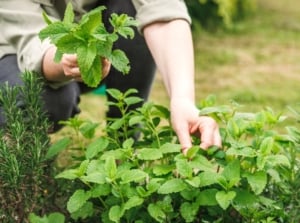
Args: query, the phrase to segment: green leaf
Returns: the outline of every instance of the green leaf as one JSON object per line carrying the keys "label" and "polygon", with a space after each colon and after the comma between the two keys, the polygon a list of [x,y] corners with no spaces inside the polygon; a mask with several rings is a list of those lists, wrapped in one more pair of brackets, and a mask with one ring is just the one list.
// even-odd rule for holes
{"label": "green leaf", "polygon": [[44,39],[49,38],[52,43],[55,44],[63,37],[66,35],[68,35],[70,31],[70,27],[69,27],[58,21],[59,22],[54,22],[50,24],[45,28],[39,32],[39,38],[42,40],[46,40]]}
{"label": "green leaf", "polygon": [[74,16],[75,17],[72,4],[69,2],[67,5],[66,9],[64,14],[63,23],[70,24],[72,24],[74,20]]}
{"label": "green leaf", "polygon": [[65,218],[63,214],[56,212],[49,214],[48,218],[47,216],[39,217],[34,214],[35,213],[30,213],[29,218],[29,222],[32,223],[53,223],[51,222],[59,223],[63,223],[65,222]]}
{"label": "green leaf", "polygon": [[94,173],[89,173],[89,174],[85,176],[81,176],[80,179],[81,180],[85,183],[89,182],[91,183],[102,184],[106,183],[106,174],[104,173],[96,172],[92,172]]}
{"label": "green leaf", "polygon": [[[81,72],[86,74],[87,73],[91,70],[92,66],[93,65],[97,55],[97,51],[96,46],[94,42],[90,42],[86,45],[81,45],[81,46],[77,48],[78,63]],[[100,58],[98,58],[96,59],[100,61]],[[100,76],[100,73],[99,74]]]}
{"label": "green leaf", "polygon": [[166,143],[164,144],[160,147],[160,149],[163,154],[174,153],[179,153],[181,150],[181,146],[180,144]]}
{"label": "green leaf", "polygon": [[199,146],[192,146],[192,147],[188,149],[187,153],[186,157],[187,155],[187,158],[191,160],[194,159],[194,158],[197,154],[199,152],[200,148]]}
{"label": "green leaf", "polygon": [[84,41],[73,36],[75,35],[72,34],[67,34],[63,36],[58,40],[57,41],[55,45],[57,46],[57,52],[55,53],[64,54],[73,54],[77,53],[78,48],[80,48],[82,44],[83,46],[87,45],[86,41]]}
{"label": "green leaf", "polygon": [[86,150],[85,155],[87,159],[91,159],[95,157],[98,153],[106,149],[109,143],[108,139],[103,137],[96,139],[95,141],[88,145],[87,149]]}
{"label": "green leaf", "polygon": [[185,202],[181,204],[180,208],[180,212],[181,216],[185,219],[185,222],[194,222],[198,212],[199,206],[195,203],[191,203]]}
{"label": "green leaf", "polygon": [[266,187],[267,181],[267,175],[265,171],[256,171],[258,172],[250,173],[246,173],[245,176],[246,177],[249,184],[250,184],[251,188],[256,195],[257,195],[263,192],[264,188]]}
{"label": "green leaf", "polygon": [[[94,210],[93,203],[88,201],[81,207],[81,208],[76,211],[72,213],[71,214],[71,218],[77,221],[81,218],[82,219],[87,219],[89,217],[93,216],[94,212]],[[56,223],[54,220],[53,223],[55,222]],[[51,223],[50,221],[49,223]]]}
{"label": "green leaf", "polygon": [[177,171],[182,177],[191,178],[193,174],[193,170],[190,164],[190,161],[189,163],[186,159],[184,160],[178,160],[176,163],[176,167]]}
{"label": "green leaf", "polygon": [[106,196],[110,194],[111,190],[111,189],[110,185],[106,184],[98,184],[100,185],[95,185],[95,187],[94,187],[90,190],[91,192],[91,197],[95,198],[103,196]]}
{"label": "green leaf", "polygon": [[86,34],[87,35],[91,35],[101,27],[103,23],[102,22],[102,12],[105,8],[104,6],[100,6],[88,12],[90,13],[83,15],[82,19],[80,21],[79,26],[80,24],[80,29],[84,31]]}
{"label": "green leaf", "polygon": [[235,207],[244,208],[249,208],[249,209],[253,208],[258,205],[259,200],[258,202],[258,197],[255,195],[249,190],[245,190],[241,188],[241,189],[236,190],[236,196],[234,199],[234,205]]}
{"label": "green leaf", "polygon": [[255,150],[250,147],[236,148],[233,147],[229,148],[226,152],[227,155],[234,156],[251,157],[255,157],[256,155],[256,154]]}
{"label": "green leaf", "polygon": [[101,59],[97,55],[96,45],[92,43],[91,43],[86,46],[82,46],[77,49],[77,55],[78,63],[82,76],[83,81],[90,87],[94,87],[98,86],[102,78],[102,64]]}
{"label": "green leaf", "polygon": [[150,179],[150,180],[146,186],[147,190],[152,193],[158,190],[161,184],[160,185],[160,181],[163,179],[159,178],[154,178]]}
{"label": "green leaf", "polygon": [[190,161],[193,168],[204,171],[214,172],[215,171],[215,167],[212,164],[207,158],[202,155],[199,154],[193,158],[194,159]]}
{"label": "green leaf", "polygon": [[114,205],[116,206],[112,206],[109,211],[109,219],[114,222],[117,222],[118,223],[123,215],[124,215],[124,211],[123,210],[119,205]]}
{"label": "green leaf", "polygon": [[132,126],[142,123],[142,121],[146,118],[142,115],[136,115],[132,117],[129,119],[129,126]]}
{"label": "green leaf", "polygon": [[89,122],[85,122],[84,124],[80,126],[79,130],[84,137],[88,139],[92,139],[94,137],[96,129],[99,125],[98,123]]}
{"label": "green leaf", "polygon": [[218,203],[224,211],[225,210],[229,207],[229,206],[235,197],[236,196],[236,192],[234,191],[224,192],[226,191],[218,191],[216,194],[216,199]]}
{"label": "green leaf", "polygon": [[190,185],[196,188],[200,187],[200,185],[201,181],[199,177],[195,176],[197,177],[194,177],[190,179],[185,180],[185,182],[186,182]]}
{"label": "green leaf", "polygon": [[107,93],[112,97],[118,101],[119,100],[123,97],[123,95],[121,91],[117,89],[113,88],[108,88],[110,89],[106,89]]}
{"label": "green leaf", "polygon": [[55,54],[54,61],[54,62],[59,63],[61,60],[63,56],[63,53],[59,50],[57,49]]}
{"label": "green leaf", "polygon": [[202,206],[214,206],[218,204],[218,203],[216,199],[216,193],[219,191],[216,189],[208,189],[201,191],[197,198],[197,203]]}
{"label": "green leaf", "polygon": [[238,159],[234,159],[236,160],[231,161],[224,169],[222,173],[222,174],[226,179],[229,183],[229,187],[233,186],[239,182],[240,178],[240,161]]}
{"label": "green leaf", "polygon": [[30,213],[29,218],[29,222],[32,223],[49,223],[47,216],[40,217],[34,214],[35,213]]}
{"label": "green leaf", "polygon": [[52,24],[52,21],[48,16],[44,10],[42,14],[44,20],[48,25]]}
{"label": "green leaf", "polygon": [[274,146],[274,139],[271,137],[267,137],[263,139],[259,148],[262,155],[269,155],[271,153]]}
{"label": "green leaf", "polygon": [[128,74],[130,70],[129,60],[124,52],[118,49],[114,50],[113,50],[111,54],[108,58],[112,65],[113,66],[119,71],[124,74]]}
{"label": "green leaf", "polygon": [[78,190],[75,191],[75,192],[70,198],[67,203],[67,210],[71,213],[72,213],[79,210],[87,201],[91,196],[92,195],[88,192],[83,191],[85,190],[80,189]]}
{"label": "green leaf", "polygon": [[228,132],[233,138],[237,138],[239,137],[241,132],[240,133],[240,129],[238,123],[237,124],[236,120],[232,119],[230,119],[227,124],[227,128],[226,128]]}
{"label": "green leaf", "polygon": [[166,215],[160,206],[156,204],[150,203],[147,208],[148,212],[152,218],[153,217],[156,221],[161,222],[165,222],[166,216]]}
{"label": "green leaf", "polygon": [[124,100],[124,101],[126,104],[127,105],[133,105],[143,101],[144,100],[139,97],[135,96],[130,96],[132,97],[126,97]]}
{"label": "green leaf", "polygon": [[123,172],[122,173],[121,179],[122,179],[121,183],[124,184],[132,182],[140,182],[144,180],[148,175],[144,171],[137,169],[133,169],[135,170],[126,170]]}
{"label": "green leaf", "polygon": [[123,207],[124,210],[128,210],[134,207],[140,206],[142,203],[143,205],[144,199],[141,198],[137,196],[134,196],[130,198],[129,199],[124,205],[124,209]]}
{"label": "green leaf", "polygon": [[114,179],[116,176],[117,172],[117,168],[115,159],[112,157],[107,157],[105,164],[105,170],[107,175],[110,179]]}
{"label": "green leaf", "polygon": [[175,168],[175,166],[174,165],[164,164],[157,164],[159,165],[154,165],[153,168],[153,173],[157,176],[159,176],[167,174],[172,172]]}
{"label": "green leaf", "polygon": [[90,161],[89,160],[85,160],[81,162],[80,165],[77,170],[78,170],[78,176],[83,176],[86,172],[90,164]]}
{"label": "green leaf", "polygon": [[62,172],[55,176],[55,178],[62,178],[66,179],[73,180],[79,177],[78,170],[76,169],[69,169],[67,170],[66,170]]}
{"label": "green leaf", "polygon": [[213,184],[218,183],[218,180],[217,180],[219,176],[219,174],[214,172],[202,172],[198,175],[200,179],[200,186],[203,187],[208,186]]}
{"label": "green leaf", "polygon": [[281,165],[288,167],[292,166],[291,165],[289,159],[288,160],[287,156],[278,154],[279,155],[271,155],[267,157],[266,158],[266,162],[270,165],[274,167],[274,166]]}
{"label": "green leaf", "polygon": [[62,150],[66,149],[69,144],[71,143],[71,139],[66,137],[67,138],[63,138],[56,142],[50,146],[45,157],[45,159],[49,159],[61,152]]}
{"label": "green leaf", "polygon": [[172,179],[167,181],[163,184],[162,184],[158,190],[158,193],[161,194],[165,194],[176,193],[184,190],[188,187],[187,186],[183,181],[182,179],[179,179],[175,178],[177,179]]}
{"label": "green leaf", "polygon": [[139,159],[144,160],[154,160],[161,159],[163,156],[162,152],[158,149],[144,148],[145,149],[141,149],[137,151],[137,155]]}

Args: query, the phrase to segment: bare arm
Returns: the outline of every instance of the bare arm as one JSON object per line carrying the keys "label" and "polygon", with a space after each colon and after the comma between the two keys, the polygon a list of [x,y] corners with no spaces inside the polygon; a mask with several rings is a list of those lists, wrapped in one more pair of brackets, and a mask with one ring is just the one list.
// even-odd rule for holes
{"label": "bare arm", "polygon": [[164,82],[170,97],[171,118],[173,127],[177,134],[184,153],[192,146],[190,134],[200,134],[201,140],[201,148],[206,149],[210,146],[214,145],[221,146],[221,139],[217,123],[212,118],[204,116],[199,116],[199,112],[195,105],[194,70],[194,57],[192,37],[189,23],[187,21],[178,19],[168,22],[154,23],[145,27],[143,31],[146,41],[155,60],[159,70],[163,77]]}

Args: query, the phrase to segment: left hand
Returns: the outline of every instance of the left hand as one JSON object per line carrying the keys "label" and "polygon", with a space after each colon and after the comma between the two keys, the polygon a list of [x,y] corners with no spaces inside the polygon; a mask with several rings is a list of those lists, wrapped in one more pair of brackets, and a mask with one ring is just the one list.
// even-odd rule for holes
{"label": "left hand", "polygon": [[200,147],[203,149],[208,149],[209,147],[214,145],[220,147],[222,143],[218,125],[214,119],[210,117],[206,116],[199,116],[199,111],[196,107],[193,102],[185,99],[172,99],[171,104],[171,117],[172,125],[179,139],[180,143],[182,147],[182,152],[186,155],[188,149],[192,147],[191,135],[193,134],[198,136],[201,138],[201,142]]}

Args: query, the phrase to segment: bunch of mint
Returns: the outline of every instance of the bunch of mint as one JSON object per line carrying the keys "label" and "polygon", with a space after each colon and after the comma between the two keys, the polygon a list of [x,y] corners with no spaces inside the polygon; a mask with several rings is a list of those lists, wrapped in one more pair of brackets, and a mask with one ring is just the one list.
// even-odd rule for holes
{"label": "bunch of mint", "polygon": [[129,61],[125,53],[119,49],[113,49],[114,42],[121,36],[125,38],[133,38],[135,34],[133,27],[137,25],[136,21],[131,17],[125,14],[118,15],[114,13],[111,15],[109,21],[113,28],[113,30],[110,34],[106,29],[102,20],[102,13],[105,7],[101,6],[94,9],[83,15],[79,22],[75,22],[75,15],[71,3],[68,3],[65,12],[64,17],[62,21],[52,21],[44,12],[43,14],[44,20],[48,25],[38,33],[41,40],[49,39],[57,48],[55,58],[55,62],[59,62],[61,59],[63,54],[77,54],[79,68],[82,75],[82,81],[91,87],[97,87],[102,78],[102,65],[101,58],[107,58],[111,63],[113,67],[124,74],[128,73],[130,69]]}

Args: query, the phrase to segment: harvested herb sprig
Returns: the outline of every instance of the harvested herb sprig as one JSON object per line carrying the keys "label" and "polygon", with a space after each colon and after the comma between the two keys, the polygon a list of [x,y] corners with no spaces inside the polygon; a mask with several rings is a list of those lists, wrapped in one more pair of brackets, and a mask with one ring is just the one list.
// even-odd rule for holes
{"label": "harvested herb sprig", "polygon": [[100,82],[102,78],[102,65],[101,58],[106,58],[111,62],[113,67],[124,74],[128,73],[130,69],[129,61],[125,53],[119,49],[113,49],[113,43],[121,36],[125,38],[133,38],[135,34],[133,28],[137,23],[133,18],[125,14],[118,15],[114,13],[111,16],[109,20],[113,28],[113,30],[110,34],[106,29],[102,20],[102,13],[105,7],[101,6],[94,9],[83,15],[79,22],[75,22],[75,15],[71,3],[68,4],[62,21],[52,21],[45,12],[43,15],[44,19],[48,25],[40,31],[39,36],[41,40],[49,39],[57,48],[56,54],[54,60],[58,63],[61,59],[63,54],[77,54],[79,68],[82,75],[82,81],[91,87],[96,87]]}

